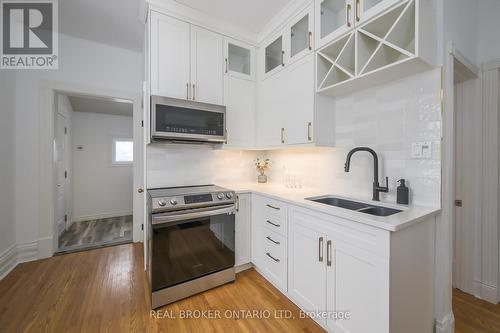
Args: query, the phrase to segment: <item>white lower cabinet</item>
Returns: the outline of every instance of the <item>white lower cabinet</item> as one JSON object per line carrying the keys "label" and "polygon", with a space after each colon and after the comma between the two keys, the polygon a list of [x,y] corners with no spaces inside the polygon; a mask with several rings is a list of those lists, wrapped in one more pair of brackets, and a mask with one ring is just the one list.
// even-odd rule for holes
{"label": "white lower cabinet", "polygon": [[252,223],[251,214],[251,194],[239,194],[237,199],[238,201],[238,207],[235,218],[235,266],[240,266],[251,262],[251,221]]}
{"label": "white lower cabinet", "polygon": [[291,223],[290,228],[289,257],[289,269],[288,273],[289,281],[289,285],[288,292],[293,301],[300,306],[303,310],[316,312],[325,311],[326,307],[326,299],[327,295],[326,290],[327,284],[326,279],[325,250],[326,234],[309,225],[308,221],[295,214],[293,207],[290,212]]}
{"label": "white lower cabinet", "polygon": [[259,194],[252,194],[252,263],[261,274],[324,328],[333,333],[431,333],[434,329],[434,264],[435,218],[431,217],[399,231],[393,232],[298,206]]}
{"label": "white lower cabinet", "polygon": [[287,238],[286,234],[287,216],[287,208],[286,204],[258,195],[252,195],[252,262],[259,272],[284,293],[286,293],[287,287]]}

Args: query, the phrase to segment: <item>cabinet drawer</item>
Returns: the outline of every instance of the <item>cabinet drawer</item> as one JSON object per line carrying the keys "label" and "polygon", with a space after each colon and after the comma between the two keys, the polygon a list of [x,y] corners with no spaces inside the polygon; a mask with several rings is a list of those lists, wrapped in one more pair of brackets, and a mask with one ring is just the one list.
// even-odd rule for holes
{"label": "cabinet drawer", "polygon": [[279,234],[271,230],[264,228],[262,231],[262,236],[263,238],[262,242],[265,252],[269,252],[278,256],[277,258],[281,260],[285,258],[286,252],[286,238]]}
{"label": "cabinet drawer", "polygon": [[[274,285],[283,291],[286,291],[287,283],[287,255],[286,248],[287,250],[286,239],[280,235],[267,230],[263,230],[263,237],[265,238],[263,241],[263,273]],[[281,244],[276,244],[268,239],[268,237]]]}
{"label": "cabinet drawer", "polygon": [[279,234],[283,236],[286,236],[287,224],[286,218],[282,218],[279,216],[274,215],[270,214],[271,215],[263,215],[261,223],[265,227],[264,229],[270,230]]}
{"label": "cabinet drawer", "polygon": [[287,207],[285,203],[276,200],[265,198],[264,197],[262,201],[264,214],[266,216],[273,216],[278,217],[284,220],[286,219],[286,209]]}

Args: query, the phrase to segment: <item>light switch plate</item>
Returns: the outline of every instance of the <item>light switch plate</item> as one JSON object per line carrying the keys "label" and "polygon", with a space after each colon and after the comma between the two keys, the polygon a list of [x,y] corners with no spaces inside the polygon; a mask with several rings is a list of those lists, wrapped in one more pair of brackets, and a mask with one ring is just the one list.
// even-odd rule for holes
{"label": "light switch plate", "polygon": [[430,159],[432,155],[432,143],[430,142],[414,142],[416,143],[412,143],[411,152],[411,157],[414,159]]}

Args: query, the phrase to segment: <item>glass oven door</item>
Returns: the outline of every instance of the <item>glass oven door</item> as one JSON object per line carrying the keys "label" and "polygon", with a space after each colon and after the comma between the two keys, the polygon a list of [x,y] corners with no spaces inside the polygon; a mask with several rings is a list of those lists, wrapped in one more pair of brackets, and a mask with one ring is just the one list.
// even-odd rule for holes
{"label": "glass oven door", "polygon": [[152,290],[156,291],[182,283],[233,267],[235,263],[235,224],[234,205],[228,208],[219,208],[215,211],[224,213],[213,214],[214,210],[201,213],[190,214],[180,213],[170,213],[157,216],[153,215],[152,236],[151,278],[152,282]]}

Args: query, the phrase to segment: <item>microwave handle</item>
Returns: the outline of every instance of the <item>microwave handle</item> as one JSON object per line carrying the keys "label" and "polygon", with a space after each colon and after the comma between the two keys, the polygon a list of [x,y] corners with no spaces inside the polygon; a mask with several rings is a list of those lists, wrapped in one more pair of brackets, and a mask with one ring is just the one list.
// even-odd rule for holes
{"label": "microwave handle", "polygon": [[195,211],[191,210],[183,213],[177,212],[162,214],[158,216],[153,215],[152,220],[152,225],[169,224],[174,224],[180,221],[184,220],[193,219],[212,216],[226,214],[230,214],[235,213],[236,209],[235,205],[232,204],[228,206],[224,206],[225,208],[205,210],[205,209]]}

